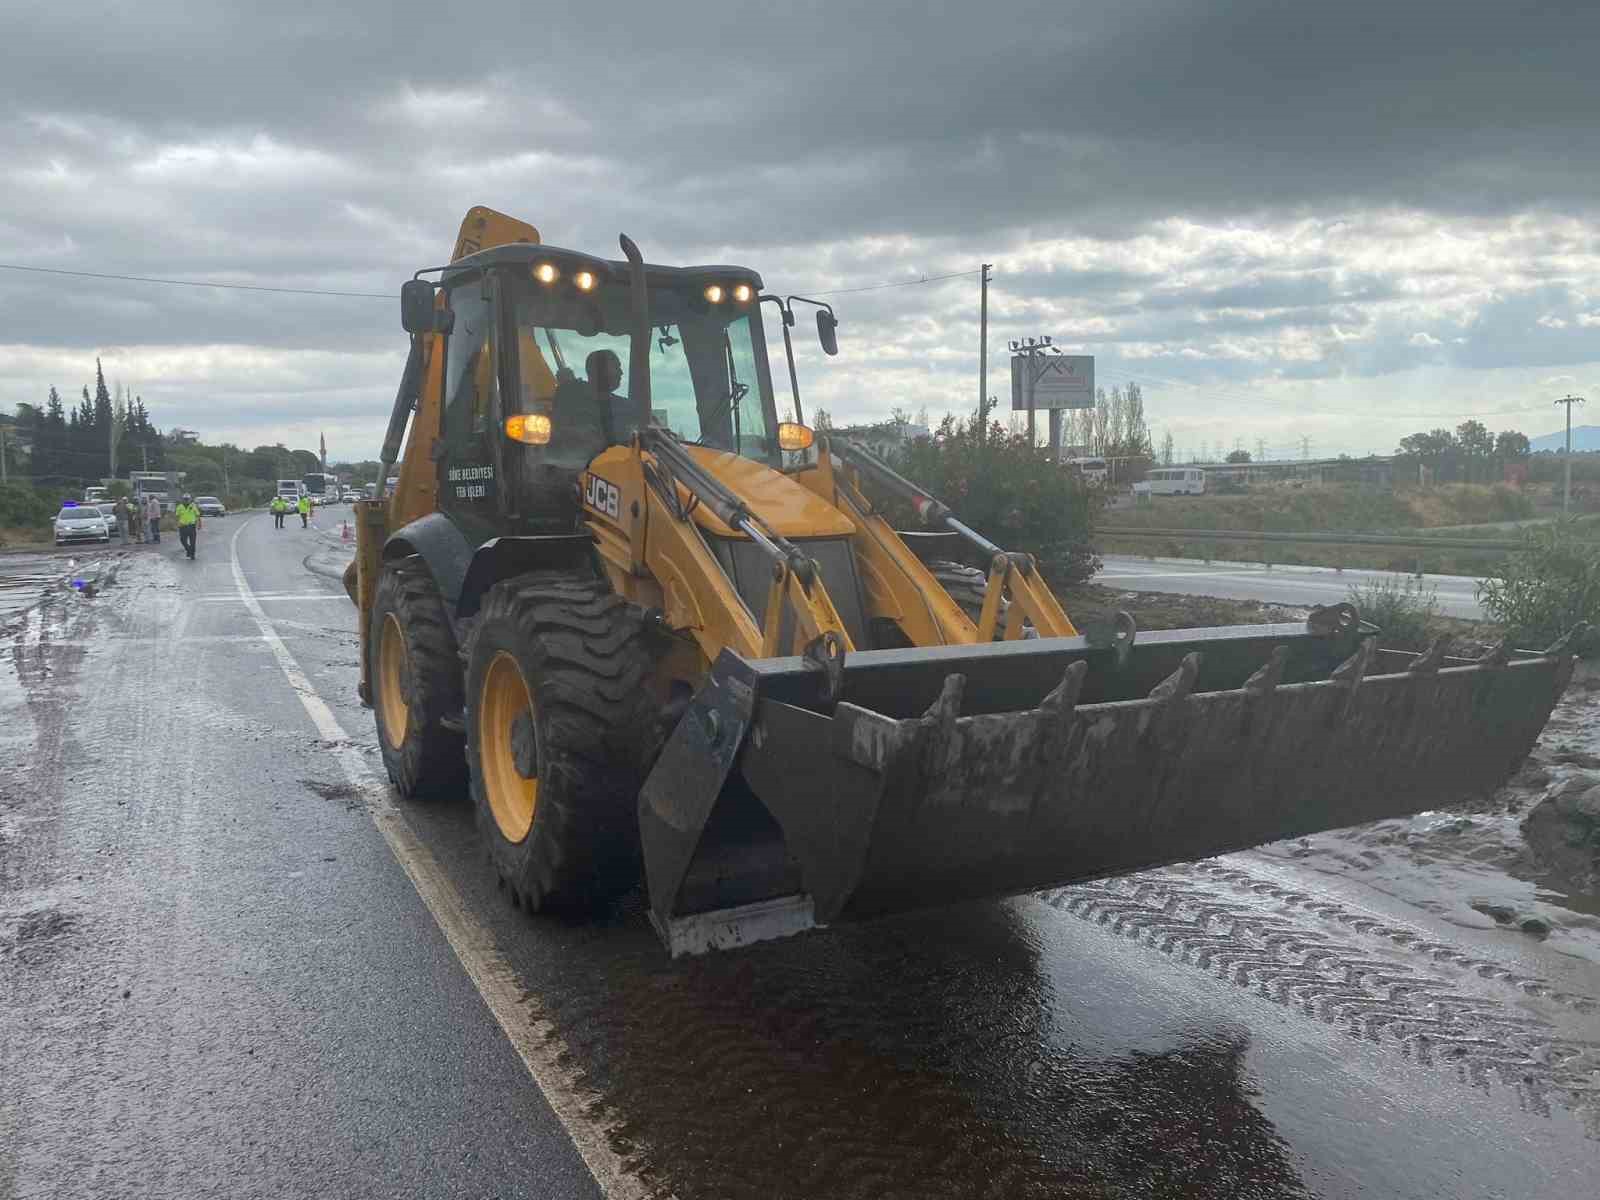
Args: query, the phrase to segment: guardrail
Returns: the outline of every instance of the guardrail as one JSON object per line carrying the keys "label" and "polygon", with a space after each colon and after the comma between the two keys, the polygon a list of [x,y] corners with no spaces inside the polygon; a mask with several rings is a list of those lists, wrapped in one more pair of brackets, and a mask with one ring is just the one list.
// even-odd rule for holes
{"label": "guardrail", "polygon": [[1101,526],[1094,531],[1105,537],[1153,537],[1195,540],[1294,543],[1353,546],[1380,546],[1408,549],[1445,549],[1486,552],[1508,552],[1521,548],[1522,542],[1515,540],[1464,539],[1460,538],[1351,533],[1328,533]]}

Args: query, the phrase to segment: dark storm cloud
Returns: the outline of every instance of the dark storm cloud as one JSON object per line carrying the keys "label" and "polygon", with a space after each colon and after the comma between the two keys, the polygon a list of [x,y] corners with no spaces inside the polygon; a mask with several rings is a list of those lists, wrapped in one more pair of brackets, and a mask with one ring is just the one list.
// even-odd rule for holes
{"label": "dark storm cloud", "polygon": [[[150,0],[138,6],[41,5],[9,18],[0,61],[8,85],[0,134],[0,261],[391,294],[409,271],[440,258],[465,207],[482,202],[532,218],[552,241],[611,252],[626,228],[659,260],[750,261],[783,290],[842,288],[999,262],[996,336],[1049,329],[1102,355],[1110,378],[1150,370],[1172,378],[1380,374],[1416,364],[1507,365],[1593,359],[1595,292],[1600,6],[1457,3],[781,4],[566,5],[186,4]],[[241,347],[238,367],[280,387],[332,388],[382,407],[396,373],[394,304],[52,280],[0,272],[8,344],[39,370],[113,347],[131,372],[155,369],[182,424],[219,419],[216,347]],[[884,412],[919,363],[918,390],[938,403],[972,390],[974,287],[961,282],[839,297],[853,335],[877,350],[835,363],[866,415]],[[1429,239],[1446,226],[1485,252],[1453,255]],[[44,375],[14,376],[0,403],[32,398]],[[1528,213],[1550,217],[1508,239],[1496,226]],[[203,364],[186,384],[181,347]],[[308,349],[320,352],[315,372],[293,366]],[[240,425],[270,419],[244,405]]]}

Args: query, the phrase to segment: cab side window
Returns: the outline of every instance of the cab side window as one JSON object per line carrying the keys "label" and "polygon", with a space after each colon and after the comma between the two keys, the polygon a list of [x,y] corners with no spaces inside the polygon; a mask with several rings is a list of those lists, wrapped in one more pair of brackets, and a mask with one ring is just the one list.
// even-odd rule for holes
{"label": "cab side window", "polygon": [[465,450],[471,441],[487,434],[497,388],[493,348],[493,304],[483,297],[481,284],[475,280],[459,286],[450,293],[449,303],[455,317],[447,349],[444,384],[444,437],[453,450]]}
{"label": "cab side window", "polygon": [[446,350],[443,383],[444,405],[442,431],[445,453],[440,461],[440,499],[448,506],[498,505],[501,501],[497,480],[498,442],[495,415],[499,410],[494,321],[495,309],[480,280],[470,280],[452,290],[448,299],[454,318]]}

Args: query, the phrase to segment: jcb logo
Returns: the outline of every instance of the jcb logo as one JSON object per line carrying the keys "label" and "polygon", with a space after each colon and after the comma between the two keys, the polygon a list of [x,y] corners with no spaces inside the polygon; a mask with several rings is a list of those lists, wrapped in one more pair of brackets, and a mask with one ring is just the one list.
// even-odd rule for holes
{"label": "jcb logo", "polygon": [[619,518],[620,492],[617,487],[595,475],[589,474],[585,476],[584,503],[612,519]]}

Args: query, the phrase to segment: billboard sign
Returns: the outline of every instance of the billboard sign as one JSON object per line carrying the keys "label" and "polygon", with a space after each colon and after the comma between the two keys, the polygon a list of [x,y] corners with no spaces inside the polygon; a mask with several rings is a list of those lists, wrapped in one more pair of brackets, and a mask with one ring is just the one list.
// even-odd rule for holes
{"label": "billboard sign", "polygon": [[1012,409],[1024,412],[1028,407],[1028,379],[1030,371],[1035,375],[1033,386],[1033,406],[1038,409],[1085,409],[1094,407],[1094,357],[1090,355],[1037,354],[1030,363],[1029,355],[1016,354],[1011,359]]}

